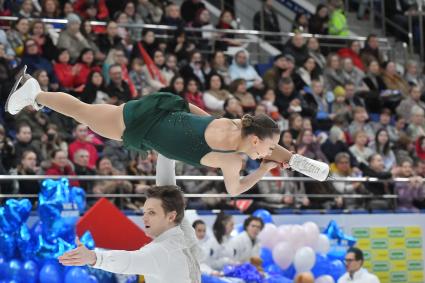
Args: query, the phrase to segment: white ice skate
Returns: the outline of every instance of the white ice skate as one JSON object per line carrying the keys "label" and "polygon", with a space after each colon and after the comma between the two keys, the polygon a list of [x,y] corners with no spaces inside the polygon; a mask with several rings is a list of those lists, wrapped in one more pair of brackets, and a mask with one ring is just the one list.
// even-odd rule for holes
{"label": "white ice skate", "polygon": [[308,158],[298,154],[293,154],[289,162],[290,167],[294,170],[312,178],[319,181],[324,181],[328,178],[330,169],[328,164],[315,160]]}
{"label": "white ice skate", "polygon": [[16,81],[10,93],[5,105],[6,111],[13,115],[15,115],[21,111],[24,108],[31,105],[34,109],[39,110],[43,107],[36,102],[36,97],[41,91],[40,86],[36,79],[26,73],[27,66],[25,65],[22,69],[16,76]]}

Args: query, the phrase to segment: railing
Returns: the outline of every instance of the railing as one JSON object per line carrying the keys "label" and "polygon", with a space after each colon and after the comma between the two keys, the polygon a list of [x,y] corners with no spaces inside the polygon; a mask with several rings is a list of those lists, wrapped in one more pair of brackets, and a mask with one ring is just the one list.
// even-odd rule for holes
{"label": "railing", "polygon": [[[264,41],[261,38],[265,36],[276,36],[282,40],[286,40],[295,35],[291,32],[273,32],[242,29],[235,30],[221,29],[204,29],[189,27],[185,27],[185,31],[198,33],[207,32],[214,34],[227,34],[242,37],[241,41],[248,43],[259,44]],[[307,38],[311,37],[315,37],[321,40],[321,45],[331,47],[341,47],[345,46],[347,41],[357,40],[364,42],[367,38],[363,36],[339,36],[312,34],[306,33],[302,35]],[[172,31],[177,29],[173,26],[146,24],[120,24],[119,26],[131,29],[132,28],[146,28],[161,31]],[[387,39],[385,38],[377,38],[383,51],[390,51],[391,47]],[[36,19],[41,20],[45,23],[54,24],[67,24],[67,19],[44,19]],[[19,17],[7,16],[1,16],[0,21],[16,21]],[[108,22],[100,21],[90,21],[90,24],[96,26],[105,26]],[[213,36],[211,40],[223,40],[226,38],[220,39]],[[162,33],[162,37],[169,38],[170,35]],[[246,36],[256,36],[256,39],[248,38]],[[214,49],[213,49],[208,52],[214,52]]]}

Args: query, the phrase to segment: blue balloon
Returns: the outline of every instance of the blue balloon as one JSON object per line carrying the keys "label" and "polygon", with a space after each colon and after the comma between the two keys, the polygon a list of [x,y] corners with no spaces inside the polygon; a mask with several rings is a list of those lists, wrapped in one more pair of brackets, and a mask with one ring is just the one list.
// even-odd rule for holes
{"label": "blue balloon", "polygon": [[99,283],[98,279],[93,275],[89,275],[89,283]]}
{"label": "blue balloon", "polygon": [[15,253],[16,243],[16,242],[13,236],[11,235],[0,231],[0,253],[4,255],[5,258],[9,259],[13,257]]}
{"label": "blue balloon", "polygon": [[39,272],[37,263],[32,260],[29,260],[25,262],[23,266],[23,274],[24,282],[32,283],[36,283],[38,280],[38,278]]}
{"label": "blue balloon", "polygon": [[344,265],[342,261],[338,260],[334,260],[333,262],[332,260],[330,267],[331,271],[329,275],[331,275],[334,279],[336,281],[344,274],[346,270]]}
{"label": "blue balloon", "polygon": [[89,283],[90,281],[90,277],[86,268],[80,267],[73,267],[66,273],[65,278],[65,283],[72,283],[76,282],[81,283]]}
{"label": "blue balloon", "polygon": [[260,257],[262,260],[262,265],[264,268],[275,263],[274,262],[272,255],[272,251],[270,249],[262,247],[260,253]]}
{"label": "blue balloon", "polygon": [[62,283],[62,275],[61,268],[58,263],[56,263],[53,261],[47,261],[43,266],[39,274],[39,279],[40,283]]}
{"label": "blue balloon", "polygon": [[270,275],[274,275],[273,276],[277,275],[281,275],[285,272],[276,264],[272,264],[268,265],[264,270]]}
{"label": "blue balloon", "polygon": [[6,277],[6,273],[8,268],[7,266],[7,262],[3,256],[3,255],[0,254],[0,280],[5,279]]}
{"label": "blue balloon", "polygon": [[12,280],[21,281],[22,276],[21,272],[22,268],[22,262],[16,259],[11,259],[8,264],[7,279]]}
{"label": "blue balloon", "polygon": [[208,275],[204,274],[202,274],[201,277],[201,282],[204,283],[228,283],[228,281],[225,281],[221,279],[218,277]]}
{"label": "blue balloon", "polygon": [[263,280],[262,283],[290,283],[294,282],[290,279],[283,276],[277,275],[278,276],[273,276]]}
{"label": "blue balloon", "polygon": [[273,223],[272,216],[269,211],[268,211],[264,209],[256,209],[258,210],[254,211],[253,216],[254,216],[258,217],[262,219],[264,223]]}
{"label": "blue balloon", "polygon": [[336,248],[334,247],[328,252],[327,257],[331,260],[339,260],[343,261],[345,259],[346,251],[347,250],[343,250],[337,247]]}
{"label": "blue balloon", "polygon": [[296,273],[296,272],[295,268],[293,264],[291,264],[285,271],[284,269],[282,275],[287,278],[293,279]]}
{"label": "blue balloon", "polygon": [[311,271],[315,277],[316,278],[317,278],[323,275],[329,275],[331,271],[330,268],[331,261],[326,256],[318,254],[316,256],[316,262],[314,266]]}

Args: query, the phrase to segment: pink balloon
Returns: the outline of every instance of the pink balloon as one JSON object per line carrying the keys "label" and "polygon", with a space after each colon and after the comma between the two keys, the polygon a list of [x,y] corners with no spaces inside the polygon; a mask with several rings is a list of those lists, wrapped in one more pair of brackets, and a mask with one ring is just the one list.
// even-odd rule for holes
{"label": "pink balloon", "polygon": [[260,241],[263,246],[268,248],[271,249],[276,245],[277,241],[277,236],[276,238],[277,232],[277,228],[274,224],[270,223],[266,223],[268,224],[265,224],[264,228],[260,233],[258,237]]}
{"label": "pink balloon", "polygon": [[274,262],[280,267],[285,270],[286,269],[290,266],[293,260],[295,251],[290,243],[286,242],[281,242],[276,245],[272,251],[272,254]]}

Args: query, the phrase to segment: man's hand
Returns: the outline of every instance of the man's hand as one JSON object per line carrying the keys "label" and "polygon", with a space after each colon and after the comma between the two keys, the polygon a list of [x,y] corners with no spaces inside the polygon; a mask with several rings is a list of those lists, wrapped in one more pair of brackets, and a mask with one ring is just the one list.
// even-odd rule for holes
{"label": "man's hand", "polygon": [[66,266],[76,266],[93,265],[95,264],[97,260],[95,252],[88,249],[79,241],[78,237],[77,236],[76,241],[77,248],[73,250],[67,252],[58,258],[59,262]]}

